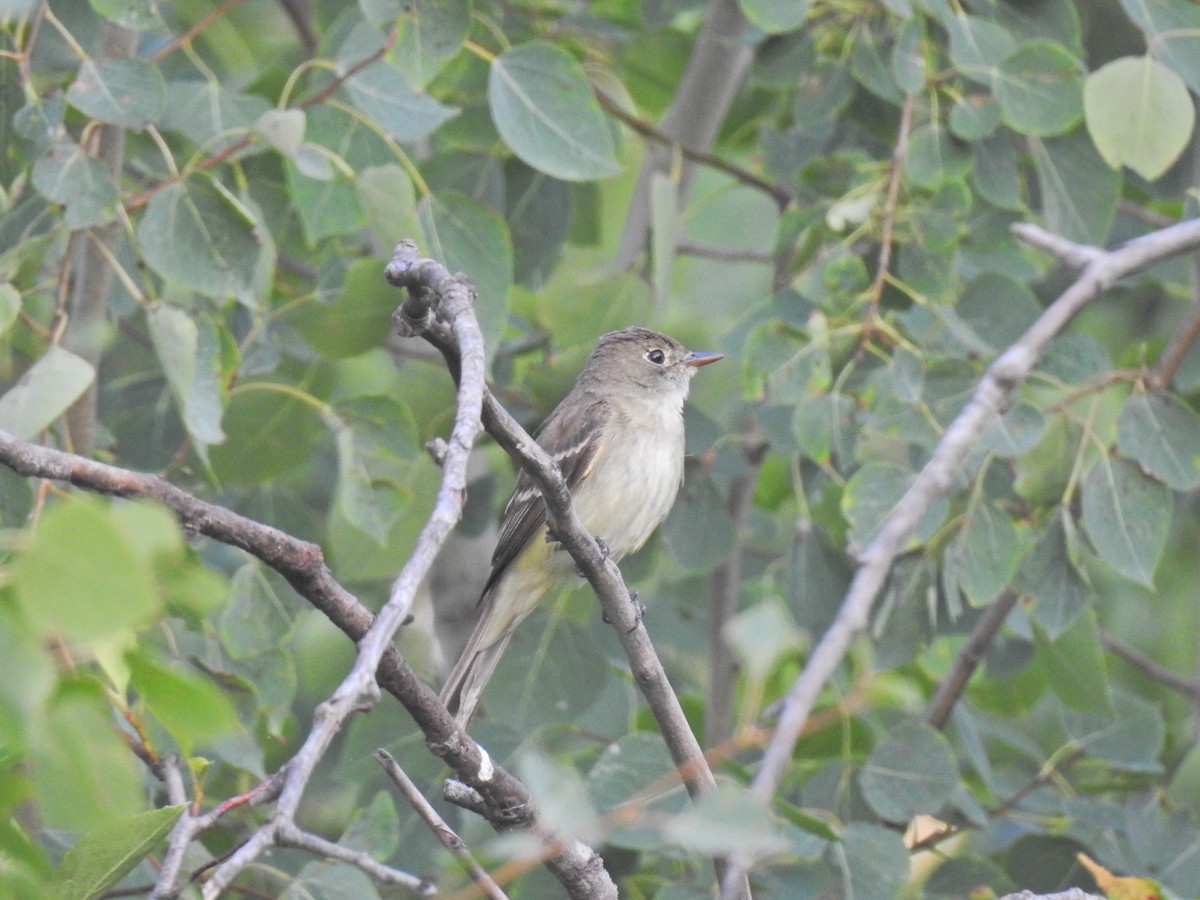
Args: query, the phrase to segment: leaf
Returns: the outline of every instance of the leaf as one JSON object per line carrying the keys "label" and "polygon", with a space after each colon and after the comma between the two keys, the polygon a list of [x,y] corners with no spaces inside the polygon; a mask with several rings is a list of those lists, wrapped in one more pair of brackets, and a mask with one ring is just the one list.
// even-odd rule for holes
{"label": "leaf", "polygon": [[1130,580],[1152,588],[1154,573],[1163,550],[1172,517],[1172,497],[1169,487],[1147,477],[1131,461],[1104,456],[1098,460],[1085,477],[1082,484],[1083,528],[1092,544],[1107,563]]}
{"label": "leaf", "polygon": [[1151,393],[1136,391],[1126,400],[1117,423],[1118,431],[1117,444],[1121,452],[1138,463],[1150,474],[1177,491],[1190,491],[1200,485],[1200,416],[1173,395],[1159,392]]}
{"label": "leaf", "polygon": [[1108,689],[1107,679],[1095,613],[1090,607],[1076,617],[1074,623],[1052,640],[1039,627],[1034,629],[1036,656],[1055,695],[1068,707],[1079,712],[1112,716],[1114,712]]}
{"label": "leaf", "polygon": [[[457,112],[441,104],[426,94],[413,91],[406,78],[385,59],[379,59],[347,78],[342,86],[354,105],[370,120],[376,123],[397,141],[410,142],[427,136]],[[337,52],[337,72],[343,76],[360,62],[378,50],[384,38],[366,23],[360,23],[350,34]]]}
{"label": "leaf", "polygon": [[874,824],[863,822],[852,822],[843,830],[841,842],[831,846],[828,852],[842,872],[843,888],[840,896],[857,900],[891,900],[902,895],[902,889],[909,879],[909,855],[899,832]]}
{"label": "leaf", "polygon": [[959,14],[948,18],[944,22],[949,38],[949,55],[955,67],[967,77],[979,83],[992,87],[998,76],[1000,64],[1016,48],[1017,43],[1011,34],[1001,26],[989,20],[963,14]]}
{"label": "leaf", "polygon": [[766,600],[755,604],[725,622],[721,630],[722,637],[752,680],[763,681],[783,658],[801,648],[806,642],[786,606],[780,600]]}
{"label": "leaf", "polygon": [[719,782],[716,790],[705,794],[691,807],[668,821],[662,830],[666,838],[690,851],[705,855],[740,853],[751,855],[763,855],[785,851],[789,844],[768,810],[743,787],[727,782]]}
{"label": "leaf", "polygon": [[1042,136],[1060,135],[1070,131],[1083,115],[1082,90],[1082,68],[1076,57],[1060,45],[1044,41],[1031,41],[1021,45],[1002,62],[994,86],[996,96],[1001,105],[1005,123],[1019,134]]}
{"label": "leaf", "polygon": [[905,823],[920,813],[935,814],[959,784],[958,770],[947,740],[939,732],[921,723],[907,722],[890,730],[885,740],[872,751],[859,777],[859,783],[866,801],[887,822]]}
{"label": "leaf", "polygon": [[1022,562],[1014,583],[1017,590],[1035,600],[1029,613],[1051,641],[1057,639],[1091,603],[1091,591],[1074,563],[1066,531],[1066,520],[1061,513],[1043,531],[1033,548]]}
{"label": "leaf", "polygon": [[258,232],[259,226],[244,205],[239,204],[228,194],[192,179],[171,185],[157,193],[150,201],[137,230],[147,263],[165,279],[181,287],[218,300],[234,297],[251,308],[256,305],[255,284],[256,270],[263,245]]}
{"label": "leaf", "polygon": [[28,440],[50,425],[75,402],[94,381],[96,372],[90,363],[57,345],[51,345],[43,356],[0,399],[0,430],[8,431],[19,439]]}
{"label": "leaf", "polygon": [[89,0],[93,10],[106,19],[133,31],[155,31],[163,28],[163,21],[156,7],[156,0]]}
{"label": "leaf", "polygon": [[512,150],[530,166],[567,181],[583,181],[615,174],[619,170],[612,133],[582,70],[574,58],[557,46],[536,41],[510,49],[493,60],[488,81],[488,94],[492,117],[501,136]]}
{"label": "leaf", "polygon": [[965,514],[963,526],[946,549],[946,566],[953,565],[957,575],[957,585],[972,605],[978,607],[987,606],[1008,584],[1020,561],[1023,548],[1011,518],[987,502],[981,501],[971,505]]}
{"label": "leaf", "polygon": [[381,277],[382,266],[377,259],[368,257],[351,261],[335,300],[331,302],[312,301],[298,307],[289,319],[308,342],[325,357],[339,359],[355,356],[383,345],[392,329],[391,314],[405,297]]}
{"label": "leaf", "polygon": [[1076,131],[1063,137],[1030,142],[1047,228],[1071,240],[1097,246],[1105,244],[1114,219],[1121,178],[1100,157],[1088,135],[1082,131]]}
{"label": "leaf", "polygon": [[400,841],[399,820],[393,800],[386,791],[377,791],[369,804],[357,811],[338,840],[339,845],[355,851],[366,853],[378,860],[385,860],[397,851]]}
{"label": "leaf", "polygon": [[1147,44],[1156,58],[1172,69],[1185,80],[1193,92],[1200,93],[1200,8],[1187,0],[1120,0],[1122,7],[1131,20],[1144,32]]}
{"label": "leaf", "polygon": [[157,122],[166,110],[166,96],[165,83],[158,68],[146,60],[133,58],[96,61],[86,60],[81,64],[78,75],[66,92],[68,101],[86,115],[116,125],[136,130]]}
{"label": "leaf", "polygon": [[160,127],[166,130],[182,133],[212,153],[219,153],[245,137],[245,132],[254,127],[260,117],[272,111],[270,104],[262,96],[238,93],[215,82],[184,79],[170,82],[166,85],[167,104]]}
{"label": "leaf", "polygon": [[740,0],[739,4],[743,12],[752,23],[769,34],[784,33],[794,31],[807,19],[810,7],[810,0]]}
{"label": "leaf", "polygon": [[[619,815],[609,818],[622,824],[615,830],[606,830],[604,840],[606,844],[644,851],[658,849],[662,843],[662,836],[655,824],[659,817],[677,814],[685,810],[689,803],[679,775],[662,739],[657,733],[634,731],[607,745],[586,776],[586,784],[590,798],[599,812],[606,813],[617,810]],[[653,794],[642,793],[653,787]]]}
{"label": "leaf", "polygon": [[651,254],[653,262],[652,282],[655,289],[655,300],[661,304],[666,302],[671,290],[671,276],[674,269],[676,250],[676,240],[680,226],[677,217],[678,184],[669,174],[652,173],[650,187],[651,225]]}
{"label": "leaf", "polygon": [[415,88],[424,88],[463,46],[471,24],[472,3],[459,0],[415,0],[397,4],[399,15],[394,11],[371,24],[380,27],[396,22],[398,29],[396,44],[389,55],[390,61]]}
{"label": "leaf", "polygon": [[237,714],[229,697],[215,684],[194,672],[160,663],[144,652],[132,651],[126,657],[131,676],[131,685],[147,708],[179,745],[187,756],[191,756],[196,746],[236,731],[238,724]]}
{"label": "leaf", "polygon": [[294,157],[304,139],[306,120],[304,111],[297,109],[269,109],[259,116],[255,123],[255,129],[267,142],[284,156]]}
{"label": "leaf", "polygon": [[12,578],[17,597],[32,622],[47,634],[57,632],[69,640],[92,640],[110,637],[147,622],[162,609],[162,601],[145,564],[114,523],[108,506],[91,498],[73,497],[57,502],[46,511],[28,545],[19,553],[12,565]]}
{"label": "leaf", "polygon": [[673,557],[686,568],[708,571],[722,563],[729,555],[733,547],[732,525],[725,503],[712,479],[708,477],[695,477],[683,489],[662,527],[662,533],[667,542]]}
{"label": "leaf", "polygon": [[967,147],[940,125],[925,125],[914,130],[910,140],[909,149],[904,161],[904,174],[907,182],[917,187],[933,189],[950,179],[961,178],[970,170],[971,155]]}
{"label": "leaf", "polygon": [[428,196],[420,202],[418,212],[429,255],[441,261],[450,272],[467,272],[477,290],[476,313],[485,341],[485,353],[489,364],[496,351],[508,312],[508,295],[513,279],[513,253],[511,239],[503,219],[491,210],[464,196],[452,192]]}
{"label": "leaf", "polygon": [[34,185],[42,195],[54,202],[65,206],[65,222],[73,230],[102,224],[113,219],[116,213],[117,189],[109,172],[100,160],[86,154],[76,143],[59,141],[38,157],[33,166],[32,179]]}
{"label": "leaf", "polygon": [[144,786],[127,743],[114,727],[113,710],[98,681],[92,676],[86,681],[81,678],[62,678],[55,694],[44,710],[30,720],[31,732],[29,767],[34,802],[44,826],[85,833],[118,819],[131,818],[144,808],[145,798]]}
{"label": "leaf", "polygon": [[583,781],[575,770],[555,762],[542,753],[531,749],[521,753],[517,762],[518,775],[527,786],[542,818],[555,833],[587,840],[599,824]]}
{"label": "leaf", "polygon": [[218,477],[228,485],[261,485],[309,463],[312,450],[326,435],[325,424],[311,405],[289,395],[268,389],[254,388],[255,382],[245,382],[232,392],[222,424],[228,440],[210,449],[210,457]]}
{"label": "leaf", "polygon": [[181,804],[142,812],[130,817],[105,822],[82,837],[67,851],[53,873],[48,887],[50,900],[73,900],[97,896],[117,883],[136,866],[139,861],[165,837],[187,805]]}
{"label": "leaf", "polygon": [[1106,64],[1088,77],[1084,87],[1084,104],[1088,129],[1101,156],[1114,170],[1125,164],[1147,180],[1154,180],[1166,172],[1188,145],[1195,125],[1195,110],[1186,86],[1180,77],[1150,56],[1124,57]]}
{"label": "leaf", "polygon": [[218,349],[211,326],[205,325],[203,334],[196,321],[184,311],[159,302],[146,311],[151,339],[172,391],[179,405],[189,434],[201,445],[222,443],[225,437],[220,425],[223,407],[220,391]]}
{"label": "leaf", "polygon": [[356,444],[355,432],[352,426],[346,425],[338,429],[335,439],[338,459],[338,478],[336,492],[336,501],[339,511],[354,526],[377,542],[381,547],[386,546],[387,533],[378,502],[373,492],[370,474]]}
{"label": "leaf", "polygon": [[1062,711],[1065,728],[1070,737],[1094,759],[1102,760],[1115,769],[1126,771],[1152,774],[1163,772],[1163,766],[1159,758],[1165,744],[1166,726],[1158,706],[1123,690],[1114,690],[1112,696],[1114,711],[1112,715],[1086,714],[1066,709]]}

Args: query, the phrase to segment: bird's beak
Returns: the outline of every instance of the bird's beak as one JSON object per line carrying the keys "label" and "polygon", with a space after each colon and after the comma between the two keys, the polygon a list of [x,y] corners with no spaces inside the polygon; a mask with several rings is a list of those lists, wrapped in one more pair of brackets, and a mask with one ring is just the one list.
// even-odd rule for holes
{"label": "bird's beak", "polygon": [[694,368],[710,364],[723,359],[723,354],[712,352],[691,352],[684,365]]}

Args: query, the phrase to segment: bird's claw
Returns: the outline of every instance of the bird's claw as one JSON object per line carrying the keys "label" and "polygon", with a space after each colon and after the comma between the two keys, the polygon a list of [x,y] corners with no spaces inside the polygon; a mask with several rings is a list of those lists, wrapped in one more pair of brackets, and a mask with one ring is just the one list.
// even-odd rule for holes
{"label": "bird's claw", "polygon": [[[638,600],[638,591],[632,590],[629,594],[629,600],[634,609],[635,615],[634,624],[628,629],[627,633],[632,633],[643,621],[646,611],[645,605]],[[602,612],[602,621],[606,624],[613,624],[606,613]]]}

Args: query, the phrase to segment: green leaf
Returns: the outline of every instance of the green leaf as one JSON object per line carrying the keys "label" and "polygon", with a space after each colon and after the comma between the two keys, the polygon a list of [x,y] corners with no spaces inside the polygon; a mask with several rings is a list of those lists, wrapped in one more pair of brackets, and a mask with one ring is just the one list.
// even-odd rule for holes
{"label": "green leaf", "polygon": [[67,100],[84,114],[118,126],[139,130],[158,121],[166,110],[166,95],[165,84],[157,66],[143,59],[116,59],[99,61],[85,60],[80,67],[78,75],[67,91]]}
{"label": "green leaf", "polygon": [[125,655],[131,674],[131,685],[145,705],[182,749],[185,755],[190,756],[197,745],[234,732],[238,726],[237,714],[230,699],[219,687],[200,675],[179,667],[165,665],[154,660],[147,654],[135,651]]}
{"label": "green leaf", "polygon": [[410,84],[419,89],[424,87],[462,47],[471,26],[472,3],[459,0],[415,0],[415,2],[396,3],[399,15],[393,12],[382,21],[371,23],[377,26],[389,25],[394,21],[398,28],[397,42],[389,55],[391,63],[403,74]]}
{"label": "green leaf", "polygon": [[388,859],[399,848],[400,838],[399,818],[393,800],[387,792],[382,790],[376,792],[369,804],[357,811],[338,840],[339,845],[355,851],[366,853],[381,861]]}
{"label": "green leaf", "polygon": [[1146,701],[1126,691],[1114,690],[1112,696],[1114,711],[1112,715],[1087,714],[1066,709],[1062,711],[1065,727],[1071,738],[1093,758],[1102,760],[1119,770],[1152,774],[1162,772],[1163,767],[1159,757],[1165,744],[1166,727],[1158,705]]}
{"label": "green leaf", "polygon": [[804,454],[817,463],[841,465],[851,459],[856,438],[855,423],[855,403],[851,397],[843,394],[821,394],[796,404],[793,419],[793,429],[797,442]]}
{"label": "green leaf", "polygon": [[957,100],[951,110],[949,121],[949,127],[952,134],[962,140],[971,142],[978,141],[993,134],[999,125],[1002,117],[1002,109],[993,97],[980,94],[966,94]]}
{"label": "green leaf", "polygon": [[1114,220],[1121,179],[1101,158],[1087,134],[1082,131],[1076,131],[1063,137],[1030,142],[1047,228],[1071,240],[1092,245],[1104,245]]}
{"label": "green leaf", "polygon": [[168,186],[152,198],[137,229],[146,260],[155,271],[168,281],[207,297],[222,300],[232,297],[253,308],[256,304],[255,283],[256,271],[263,248],[258,223],[245,205],[239,203],[228,193],[193,179]]}
{"label": "green leaf", "polygon": [[222,647],[232,660],[239,660],[254,656],[269,648],[287,643],[292,627],[292,621],[280,599],[256,563],[247,563],[239,568],[233,575],[229,600],[218,621]]}
{"label": "green leaf", "polygon": [[227,437],[225,443],[210,448],[210,458],[218,477],[227,484],[258,485],[270,481],[311,462],[310,455],[316,444],[323,440],[327,432],[319,413],[310,404],[284,393],[248,382],[240,385],[231,395],[222,424]]}
{"label": "green leaf", "polygon": [[289,319],[309,343],[325,357],[339,359],[355,356],[383,345],[392,329],[391,314],[404,298],[403,294],[385,282],[381,275],[383,265],[375,258],[367,257],[351,262],[336,298],[331,304],[314,300],[298,307]]}
{"label": "green leaf", "polygon": [[907,182],[916,187],[934,189],[948,180],[962,177],[970,170],[971,154],[967,146],[950,134],[948,130],[939,125],[925,125],[914,130],[910,140],[909,149],[904,161],[904,174]]}
{"label": "green leaf", "polygon": [[873,750],[858,779],[865,799],[885,821],[905,823],[918,814],[935,814],[951,795],[959,782],[958,770],[947,740],[933,728],[916,722],[907,722],[889,731],[887,738]]}
{"label": "green leaf", "polygon": [[89,0],[93,10],[106,19],[133,31],[155,31],[163,27],[163,21],[156,8],[156,0]]}
{"label": "green leaf", "polygon": [[237,93],[215,82],[186,79],[169,82],[166,87],[167,104],[160,128],[181,133],[213,153],[218,153],[246,136],[246,132],[254,127],[259,118],[271,110],[270,104],[261,96]]}
{"label": "green leaf", "polygon": [[453,192],[427,196],[419,205],[419,215],[429,255],[441,261],[449,271],[467,273],[477,289],[476,313],[485,341],[485,350],[489,364],[495,353],[508,313],[508,295],[513,279],[513,250],[507,227],[500,216],[471,199]]}
{"label": "green leaf", "polygon": [[1023,548],[1011,518],[1001,510],[986,502],[972,503],[966,513],[963,526],[947,548],[945,565],[954,569],[958,586],[971,604],[978,607],[988,604],[1008,585],[1020,561]]}
{"label": "green leaf", "polygon": [[666,838],[690,851],[705,855],[740,853],[762,855],[783,852],[789,844],[768,810],[739,785],[723,781],[718,783],[716,790],[705,794],[690,808],[667,822],[663,830]]}
{"label": "green leaf", "polygon": [[19,439],[29,440],[49,426],[79,398],[95,379],[95,371],[90,363],[57,345],[51,345],[43,356],[0,399],[0,430],[8,431]]}
{"label": "green leaf", "polygon": [[949,55],[955,67],[967,77],[977,82],[991,87],[997,79],[1001,62],[1016,48],[1017,43],[1009,32],[994,22],[960,13],[949,18],[944,22],[949,38]]}
{"label": "green leaf", "polygon": [[1200,8],[1187,0],[1119,0],[1128,17],[1144,32],[1147,44],[1156,58],[1172,69],[1186,81],[1193,92],[1200,93]]}
{"label": "green leaf", "polygon": [[674,270],[677,237],[679,229],[677,214],[678,187],[675,180],[668,173],[652,173],[650,185],[651,233],[652,283],[655,289],[655,300],[661,304],[666,303],[671,291],[671,277]]}
{"label": "green leaf", "polygon": [[1131,461],[1102,456],[1086,475],[1082,483],[1083,527],[1090,541],[1107,563],[1131,581],[1153,588],[1153,576],[1163,549],[1172,518],[1172,497],[1169,487],[1147,477]]}
{"label": "green leaf", "polygon": [[22,304],[21,293],[9,282],[0,282],[0,337],[3,337],[11,326],[16,320],[21,310]]}
{"label": "green leaf", "polygon": [[[385,59],[379,59],[346,79],[342,87],[353,103],[367,118],[380,126],[396,141],[411,142],[427,136],[457,112],[425,94],[413,91],[406,78]],[[385,38],[367,24],[362,23],[353,30],[337,52],[337,72],[344,75],[379,49]]]}
{"label": "green leaf", "polygon": [[1125,164],[1147,180],[1157,179],[1177,160],[1190,141],[1195,123],[1195,110],[1186,86],[1178,75],[1149,56],[1139,57],[1124,57],[1107,64],[1088,76],[1084,88],[1084,104],[1088,129],[1102,157],[1114,170]]}
{"label": "green leaf", "polygon": [[[619,816],[614,818],[624,823],[614,831],[606,831],[604,838],[606,844],[640,850],[651,850],[661,848],[662,838],[655,824],[659,817],[677,814],[685,810],[689,804],[678,774],[660,734],[641,731],[635,731],[606,746],[586,776],[586,784],[591,800],[599,812],[608,813],[624,806],[621,812],[638,813],[633,822]],[[648,797],[644,791],[652,784],[655,790]]]}
{"label": "green leaf", "polygon": [[1111,716],[1114,712],[1108,689],[1106,672],[1095,613],[1090,607],[1078,615],[1070,626],[1052,640],[1037,626],[1034,630],[1036,656],[1055,695],[1068,707],[1079,712]]}
{"label": "green leaf", "polygon": [[89,497],[71,496],[52,505],[43,516],[29,544],[18,555],[12,565],[12,578],[17,597],[32,622],[46,634],[58,633],[69,640],[94,640],[111,637],[146,623],[162,609],[162,601],[146,564],[117,526],[107,505]]}
{"label": "green leaf", "polygon": [[213,328],[205,322],[203,330],[192,317],[182,310],[159,302],[146,311],[151,339],[172,391],[179,405],[189,434],[201,445],[221,443],[226,438],[220,425],[223,408],[221,395],[219,350]]}
{"label": "green leaf", "polygon": [[1083,116],[1082,91],[1082,69],[1076,57],[1060,45],[1044,41],[1032,41],[1021,45],[1002,62],[994,87],[996,96],[1001,105],[1005,123],[1019,134],[1050,136],[1063,134],[1070,130]]}
{"label": "green leaf", "polygon": [[335,438],[338,461],[338,477],[336,493],[336,501],[339,511],[351,524],[373,539],[381,546],[386,546],[387,531],[379,505],[373,491],[371,478],[357,445],[353,426],[346,425],[338,429]]}
{"label": "green leaf", "polygon": [[493,119],[503,139],[521,159],[531,166],[563,180],[580,181],[604,177],[619,172],[612,132],[580,66],[570,55],[557,46],[535,41],[510,49],[493,60],[488,83],[488,95]]}
{"label": "green leaf", "polygon": [[112,708],[97,680],[70,679],[62,681],[55,696],[31,723],[32,738],[29,756],[36,807],[45,826],[86,833],[116,819],[130,818],[144,808],[144,786],[135,766],[141,768],[115,726]]}
{"label": "green leaf", "polygon": [[1091,591],[1076,567],[1066,531],[1068,520],[1060,513],[1046,528],[1022,563],[1014,583],[1017,590],[1035,600],[1029,614],[1051,640],[1057,639],[1091,603]]}
{"label": "green leaf", "polygon": [[52,201],[65,206],[65,222],[70,229],[78,229],[102,224],[114,218],[116,213],[117,189],[109,172],[100,160],[85,153],[82,148],[72,142],[61,141],[56,143],[34,161],[31,181],[41,194]]}
{"label": "green leaf", "polygon": [[1141,465],[1146,472],[1178,491],[1190,491],[1200,485],[1200,416],[1172,394],[1135,391],[1127,400],[1118,419],[1118,446],[1121,452]]}
{"label": "green leaf", "polygon": [[794,31],[807,19],[810,7],[810,0],[740,0],[740,5],[744,14],[756,26],[769,34],[784,33]]}
{"label": "green leaf", "polygon": [[707,477],[695,477],[683,488],[662,529],[662,534],[667,541],[672,555],[686,568],[709,571],[727,558],[732,548],[732,526],[725,503],[712,479]]}
{"label": "green leaf", "polygon": [[87,833],[70,848],[54,871],[48,887],[50,900],[75,900],[97,896],[120,881],[166,836],[186,807],[186,803],[142,812],[130,817],[105,822]]}
{"label": "green leaf", "polygon": [[803,646],[806,642],[786,606],[780,600],[764,600],[737,614],[722,626],[721,635],[751,679],[757,681],[765,680],[777,663]]}
{"label": "green leaf", "polygon": [[852,822],[843,830],[841,843],[831,845],[827,854],[841,871],[843,884],[840,896],[857,900],[891,900],[902,895],[902,890],[909,878],[909,855],[900,832],[877,825],[864,822]]}
{"label": "green leaf", "polygon": [[893,75],[899,88],[907,94],[918,93],[926,84],[926,64],[922,46],[924,35],[923,20],[919,17],[913,17],[904,22],[896,39],[892,62]]}
{"label": "green leaf", "polygon": [[527,786],[540,814],[555,833],[584,838],[598,826],[596,812],[592,805],[583,780],[575,770],[552,760],[541,752],[530,749],[520,754],[517,763],[518,775]]}

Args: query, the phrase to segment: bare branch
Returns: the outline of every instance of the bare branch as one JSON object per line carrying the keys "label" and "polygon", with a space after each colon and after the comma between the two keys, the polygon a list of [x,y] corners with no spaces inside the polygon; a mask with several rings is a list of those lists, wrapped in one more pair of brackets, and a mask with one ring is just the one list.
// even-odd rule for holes
{"label": "bare branch", "polygon": [[426,799],[388,751],[379,748],[374,756],[405,798],[438,839],[455,857],[466,872],[485,895],[493,900],[506,900],[507,896],[476,860],[460,837],[443,819]]}
{"label": "bare branch", "polygon": [[1006,588],[992,602],[979,619],[939,686],[938,690],[926,709],[925,719],[928,724],[937,729],[943,729],[955,706],[962,695],[970,678],[984,658],[988,649],[1020,595],[1010,588]]}
{"label": "bare branch", "polygon": [[[1062,240],[1060,249],[1072,259],[1087,261],[1077,280],[1033,323],[1021,338],[991,363],[972,398],[948,427],[917,479],[888,515],[877,534],[860,556],[860,563],[835,620],[810,655],[807,665],[788,690],[776,732],[768,745],[750,790],[763,804],[771,801],[785,772],[797,740],[821,690],[834,673],[854,640],[866,629],[872,607],[898,555],[932,504],[947,494],[960,467],[987,426],[1014,401],[1018,389],[1045,352],[1047,345],[1086,305],[1122,278],[1155,262],[1200,246],[1200,220],[1192,220],[1142,236],[1107,252],[1096,248],[1069,249],[1076,246]],[[1041,229],[1014,225],[1014,234],[1043,248],[1054,244]],[[731,875],[746,872],[749,862],[743,858],[730,868]],[[724,896],[733,896],[727,886]]]}
{"label": "bare branch", "polygon": [[1200,709],[1200,681],[1182,676],[1168,669],[1150,657],[1106,631],[1100,631],[1100,640],[1104,647],[1150,678],[1159,682],[1183,696],[1194,709]]}
{"label": "bare branch", "polygon": [[400,885],[408,888],[422,896],[433,896],[437,893],[432,884],[422,878],[382,864],[366,852],[353,850],[302,830],[290,822],[280,826],[277,836],[277,844],[289,846],[355,866],[380,883]]}

